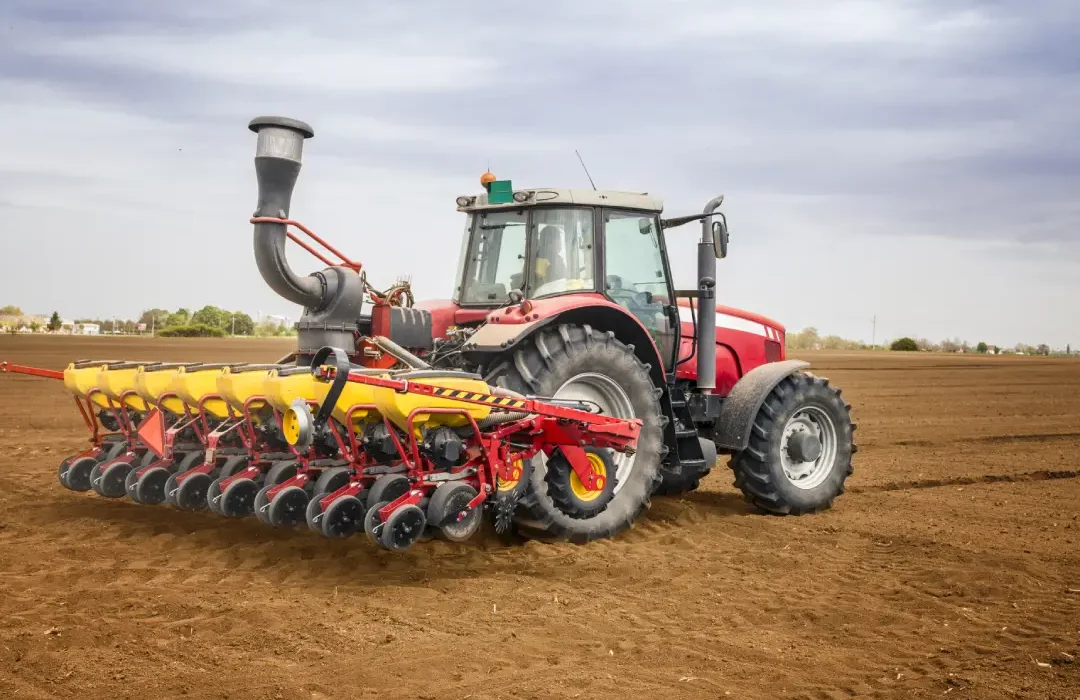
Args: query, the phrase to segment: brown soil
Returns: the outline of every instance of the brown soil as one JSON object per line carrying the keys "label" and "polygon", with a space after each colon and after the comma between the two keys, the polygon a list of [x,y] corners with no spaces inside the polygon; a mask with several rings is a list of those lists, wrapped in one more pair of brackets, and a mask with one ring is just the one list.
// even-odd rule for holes
{"label": "brown soil", "polygon": [[[275,532],[252,520],[241,522],[68,492],[55,481],[55,464],[84,444],[84,427],[58,381],[0,376],[0,697],[7,698],[622,698],[927,697],[1080,698],[1080,363],[1054,359],[822,354],[808,358],[853,402],[861,448],[849,488],[829,513],[789,518],[762,516],[744,504],[723,467],[686,498],[658,498],[632,531],[616,539],[587,545],[505,545],[488,536],[460,547],[432,541],[400,556],[376,550],[362,538],[329,542],[306,531]],[[58,367],[78,357],[273,361],[290,350],[288,341],[145,341],[0,338],[0,359]]]}

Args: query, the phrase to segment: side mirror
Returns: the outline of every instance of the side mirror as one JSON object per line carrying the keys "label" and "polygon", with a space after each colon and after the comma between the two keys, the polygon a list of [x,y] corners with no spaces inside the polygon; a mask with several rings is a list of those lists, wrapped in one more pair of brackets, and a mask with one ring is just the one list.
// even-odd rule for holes
{"label": "side mirror", "polygon": [[712,235],[715,252],[717,258],[726,258],[729,238],[729,234],[726,222],[726,217],[721,213],[717,212],[716,215],[720,219],[712,223]]}

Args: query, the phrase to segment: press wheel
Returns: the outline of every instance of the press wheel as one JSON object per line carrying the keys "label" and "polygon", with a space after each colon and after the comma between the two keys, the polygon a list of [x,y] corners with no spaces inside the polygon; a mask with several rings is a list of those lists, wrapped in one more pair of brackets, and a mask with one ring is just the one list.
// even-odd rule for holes
{"label": "press wheel", "polygon": [[235,518],[246,517],[252,514],[254,509],[254,503],[259,487],[253,479],[242,478],[231,482],[223,491],[219,502],[221,514],[227,517]]}
{"label": "press wheel", "polygon": [[408,504],[397,508],[392,512],[383,525],[378,540],[379,544],[384,548],[393,551],[402,551],[410,547],[423,535],[427,520],[423,510],[418,505]]}
{"label": "press wheel", "polygon": [[198,472],[186,477],[179,485],[174,497],[174,503],[180,510],[191,511],[207,509],[207,493],[213,480],[208,473]]}
{"label": "press wheel", "polygon": [[325,537],[336,539],[345,538],[354,534],[362,527],[364,520],[364,507],[362,502],[354,496],[345,496],[334,500],[323,515],[322,520],[322,531]]}
{"label": "press wheel", "polygon": [[288,486],[278,492],[269,505],[268,518],[269,523],[275,527],[282,528],[292,528],[305,520],[306,510],[309,500],[307,493],[300,486]]}

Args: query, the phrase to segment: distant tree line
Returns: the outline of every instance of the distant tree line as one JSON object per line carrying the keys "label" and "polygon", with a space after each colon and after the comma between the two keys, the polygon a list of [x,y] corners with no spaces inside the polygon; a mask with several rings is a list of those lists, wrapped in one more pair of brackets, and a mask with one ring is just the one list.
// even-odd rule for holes
{"label": "distant tree line", "polygon": [[[194,312],[182,307],[174,312],[157,308],[144,311],[137,320],[125,319],[75,318],[74,324],[97,324],[102,332],[128,334],[153,332],[166,337],[221,337],[230,335],[267,337],[296,335],[294,329],[270,320],[257,323],[248,314],[238,311],[228,311],[209,304]],[[0,306],[0,317],[8,317],[0,329],[12,333],[17,333],[22,324],[35,333],[41,330],[57,331],[62,328],[63,322],[58,312],[54,311],[48,321],[22,318],[26,315],[16,305]],[[139,329],[139,324],[145,324],[143,330]]]}
{"label": "distant tree line", "polygon": [[[882,345],[876,346],[834,335],[821,336],[816,328],[810,327],[786,335],[786,347],[791,350],[854,350],[887,349],[892,351],[923,352],[958,352],[988,354],[1007,354],[1048,355],[1053,354],[1048,344],[1030,345],[1021,343],[1011,348],[1004,348],[982,342],[972,345],[966,341],[956,338],[933,342],[925,338],[902,337]],[[1071,346],[1067,346],[1064,354],[1071,354]]]}
{"label": "distant tree line", "polygon": [[147,329],[154,329],[155,334],[167,337],[221,337],[229,335],[266,337],[294,335],[295,331],[287,326],[270,321],[256,323],[247,313],[236,311],[228,311],[212,305],[207,305],[193,313],[184,307],[172,312],[157,308],[144,311],[138,322],[144,324]]}
{"label": "distant tree line", "polygon": [[[957,339],[947,340],[937,343],[932,342],[924,338],[916,339],[904,337],[892,341],[889,346],[889,350],[896,351],[949,352],[954,353],[959,352],[985,354],[1008,354],[1041,355],[1047,356],[1053,353],[1048,344],[1040,344],[1036,346],[1020,343],[1012,348],[1004,348],[981,341],[972,347],[968,342]],[[1071,346],[1067,346],[1064,354],[1071,354]]]}

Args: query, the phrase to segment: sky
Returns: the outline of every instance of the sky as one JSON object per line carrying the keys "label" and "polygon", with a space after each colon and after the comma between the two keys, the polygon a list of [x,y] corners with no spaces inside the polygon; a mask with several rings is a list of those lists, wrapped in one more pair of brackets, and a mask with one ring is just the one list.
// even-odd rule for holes
{"label": "sky", "polygon": [[[720,303],[765,314],[786,326],[871,341],[903,336],[1080,347],[1080,9],[1074,1],[723,0],[490,2],[311,2],[87,0],[2,0],[0,12],[0,303],[75,317],[136,317],[142,309],[217,306],[296,318],[300,310],[268,289],[254,265],[250,218],[256,198],[250,118],[268,113],[302,119],[313,126],[291,213],[366,267],[376,287],[410,275],[418,298],[449,297],[464,219],[453,199],[476,192],[485,168],[521,186],[588,187],[574,150],[579,150],[599,188],[648,192],[664,198],[666,216],[696,212],[718,192],[732,232],[729,256],[718,265]],[[694,286],[696,226],[668,232],[676,285]],[[295,247],[289,257],[303,274],[321,267]]]}

